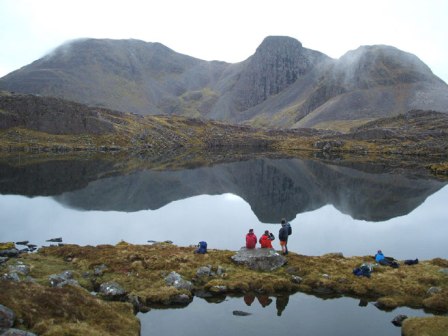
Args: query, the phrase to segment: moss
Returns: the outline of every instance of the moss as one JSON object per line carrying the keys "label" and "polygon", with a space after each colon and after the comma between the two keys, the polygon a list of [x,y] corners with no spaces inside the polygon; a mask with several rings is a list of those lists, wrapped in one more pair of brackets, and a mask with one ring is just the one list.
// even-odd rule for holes
{"label": "moss", "polygon": [[11,309],[16,313],[19,326],[32,331],[40,335],[87,335],[139,335],[140,328],[139,321],[134,315],[130,304],[113,302],[106,302],[96,298],[83,289],[69,286],[62,288],[51,288],[37,284],[29,283],[18,283],[7,281],[0,281],[0,302]]}
{"label": "moss", "polygon": [[15,243],[13,242],[6,242],[4,243],[0,243],[0,250],[7,250],[15,248]]}
{"label": "moss", "polygon": [[444,316],[435,316],[433,317],[415,317],[409,318],[403,321],[402,330],[402,336],[448,336],[448,317]]}

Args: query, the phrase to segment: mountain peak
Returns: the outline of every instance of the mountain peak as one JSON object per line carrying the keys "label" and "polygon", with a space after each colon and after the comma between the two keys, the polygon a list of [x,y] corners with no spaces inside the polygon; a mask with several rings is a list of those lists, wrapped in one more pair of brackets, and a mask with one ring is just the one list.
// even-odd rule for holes
{"label": "mountain peak", "polygon": [[297,50],[302,48],[302,43],[297,40],[293,38],[286,36],[267,36],[262,42],[258,48],[256,52],[260,52],[271,51],[281,52],[287,49],[297,49]]}

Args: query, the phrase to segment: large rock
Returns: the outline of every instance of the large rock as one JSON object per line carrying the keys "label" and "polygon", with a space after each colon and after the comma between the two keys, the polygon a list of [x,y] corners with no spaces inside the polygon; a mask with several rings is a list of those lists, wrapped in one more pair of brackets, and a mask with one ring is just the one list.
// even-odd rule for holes
{"label": "large rock", "polygon": [[234,262],[238,264],[244,265],[251,269],[255,270],[268,271],[272,271],[282,266],[286,263],[286,258],[279,254],[273,249],[260,248],[254,249],[247,249],[243,246],[235,255],[231,257]]}
{"label": "large rock", "polygon": [[168,285],[173,286],[177,289],[185,289],[189,291],[193,290],[193,286],[191,282],[184,279],[183,279],[181,275],[176,272],[172,271],[166,278],[165,276],[165,281]]}
{"label": "large rock", "polygon": [[0,329],[5,328],[9,328],[13,326],[15,318],[15,315],[13,311],[7,307],[0,304]]}
{"label": "large rock", "polygon": [[18,329],[13,328],[9,328],[11,329],[8,329],[1,334],[1,336],[37,336],[37,335],[31,332]]}
{"label": "large rock", "polygon": [[75,280],[73,278],[73,272],[68,270],[63,272],[59,274],[53,274],[49,276],[50,286],[52,287],[56,287],[61,288],[67,285],[78,286],[79,286],[79,283]]}
{"label": "large rock", "polygon": [[99,292],[101,296],[107,299],[114,300],[120,300],[124,299],[127,293],[126,292],[118,283],[111,281],[110,282],[102,283],[100,286]]}

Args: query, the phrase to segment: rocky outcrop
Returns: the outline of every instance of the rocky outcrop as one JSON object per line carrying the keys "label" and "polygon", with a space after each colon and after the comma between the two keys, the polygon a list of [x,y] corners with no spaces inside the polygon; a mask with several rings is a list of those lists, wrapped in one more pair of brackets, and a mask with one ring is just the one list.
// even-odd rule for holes
{"label": "rocky outcrop", "polygon": [[230,258],[237,264],[243,265],[253,270],[266,271],[273,271],[282,266],[286,263],[286,258],[282,256],[272,249],[261,248],[251,249],[241,248],[235,255]]}
{"label": "rocky outcrop", "polygon": [[260,103],[272,96],[277,94],[292,84],[299,78],[305,75],[319,63],[329,58],[323,54],[309,49],[304,48],[300,42],[293,38],[280,36],[272,36],[265,38],[254,54],[246,61],[246,65],[234,87],[236,106],[239,111],[243,111]]}

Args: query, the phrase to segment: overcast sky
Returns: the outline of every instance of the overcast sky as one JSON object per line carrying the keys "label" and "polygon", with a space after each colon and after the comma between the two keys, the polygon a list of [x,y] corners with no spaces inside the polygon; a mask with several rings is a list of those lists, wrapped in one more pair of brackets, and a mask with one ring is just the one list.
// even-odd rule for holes
{"label": "overcast sky", "polygon": [[228,0],[224,1],[202,0],[128,0],[124,1],[104,0],[0,0],[0,77],[41,57],[65,41],[85,37],[123,39],[132,38],[152,42],[160,42],[178,52],[206,60],[219,60],[234,63],[248,58],[267,35],[284,35],[296,38],[307,48],[318,50],[334,58],[338,58],[348,51],[363,45],[382,44],[391,45],[416,55],[429,66],[436,75],[448,83],[448,0],[380,0],[370,1],[348,0],[269,0]]}

